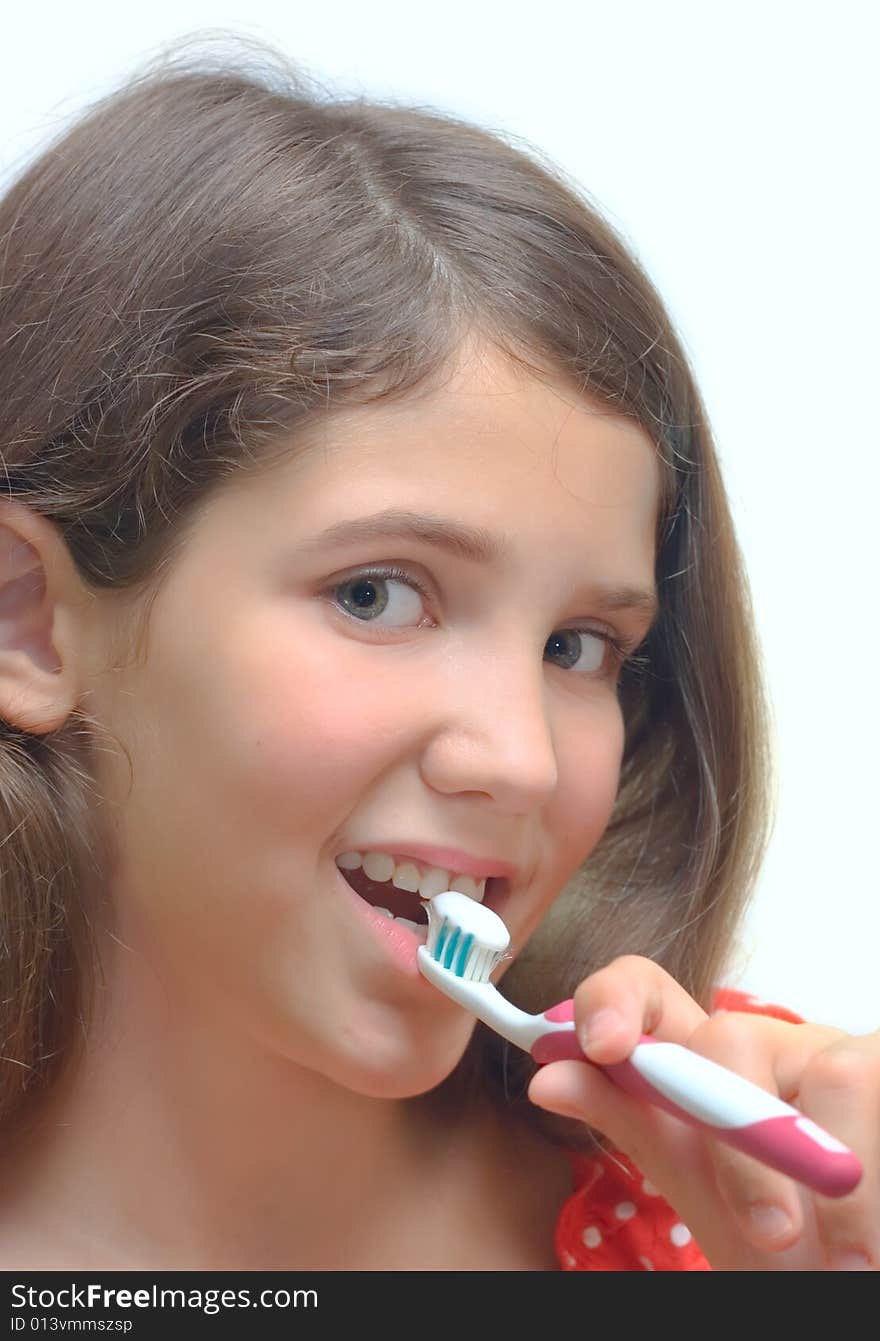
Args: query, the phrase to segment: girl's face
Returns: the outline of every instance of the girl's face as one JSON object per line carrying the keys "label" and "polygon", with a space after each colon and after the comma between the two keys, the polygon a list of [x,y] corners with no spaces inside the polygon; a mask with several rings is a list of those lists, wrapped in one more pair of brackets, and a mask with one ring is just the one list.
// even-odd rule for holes
{"label": "girl's face", "polygon": [[[402,1098],[435,1087],[459,1061],[474,1021],[421,978],[416,966],[417,935],[371,911],[336,866],[340,854],[374,851],[418,867],[494,873],[485,898],[507,922],[514,951],[521,947],[606,827],[617,787],[623,740],[615,645],[637,646],[650,625],[659,473],[652,444],[641,430],[484,352],[429,398],[355,410],[329,419],[271,473],[234,483],[207,503],[157,596],[141,658],[97,676],[86,706],[112,730],[131,757],[131,779],[124,753],[99,755],[115,825],[116,856],[111,886],[119,939],[143,953],[175,1008],[197,1010],[224,1034],[314,1070],[360,1094]],[[419,917],[418,896],[389,886],[388,903]],[[413,858],[422,845],[454,852]]]}

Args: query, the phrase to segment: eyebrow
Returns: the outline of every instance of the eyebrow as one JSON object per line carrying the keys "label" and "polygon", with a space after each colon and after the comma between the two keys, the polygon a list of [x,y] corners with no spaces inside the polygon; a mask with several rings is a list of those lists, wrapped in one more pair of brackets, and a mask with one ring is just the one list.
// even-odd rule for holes
{"label": "eyebrow", "polygon": [[[355,544],[378,538],[403,538],[419,540],[445,550],[457,557],[485,565],[502,561],[510,553],[510,542],[481,528],[471,527],[452,519],[397,509],[389,509],[372,515],[340,521],[307,540],[302,547],[305,552],[310,553],[332,545]],[[658,598],[652,590],[623,585],[598,589],[593,595],[597,606],[606,611],[632,610],[649,615],[653,621],[658,612]]]}

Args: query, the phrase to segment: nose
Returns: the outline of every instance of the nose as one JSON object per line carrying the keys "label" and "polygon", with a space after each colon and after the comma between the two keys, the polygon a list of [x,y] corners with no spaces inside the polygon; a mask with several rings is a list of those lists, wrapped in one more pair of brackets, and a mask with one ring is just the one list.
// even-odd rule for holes
{"label": "nose", "polygon": [[491,798],[501,809],[512,814],[527,814],[546,802],[557,787],[559,774],[543,663],[532,646],[517,653],[463,658],[450,658],[442,664],[432,684],[434,695],[428,711],[433,729],[422,754],[421,771],[424,782],[438,792],[448,795],[479,793]]}

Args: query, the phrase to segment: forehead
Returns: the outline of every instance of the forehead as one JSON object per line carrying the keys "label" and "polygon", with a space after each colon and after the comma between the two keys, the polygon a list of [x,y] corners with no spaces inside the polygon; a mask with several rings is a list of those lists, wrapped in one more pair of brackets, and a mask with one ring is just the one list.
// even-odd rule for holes
{"label": "forehead", "polygon": [[365,504],[375,505],[388,489],[416,488],[422,493],[457,490],[462,507],[473,501],[490,508],[494,498],[506,497],[511,506],[523,504],[525,490],[531,507],[560,508],[564,501],[632,509],[655,518],[660,496],[661,478],[657,449],[645,431],[631,419],[611,412],[559,378],[534,375],[502,355],[478,347],[460,360],[440,384],[412,398],[332,412],[297,436],[296,445],[275,483],[289,482],[292,488],[324,482],[359,495]]}

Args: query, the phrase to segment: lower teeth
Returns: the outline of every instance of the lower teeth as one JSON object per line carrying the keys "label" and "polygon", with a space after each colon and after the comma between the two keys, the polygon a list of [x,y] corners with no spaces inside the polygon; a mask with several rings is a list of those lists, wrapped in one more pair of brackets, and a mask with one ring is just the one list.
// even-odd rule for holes
{"label": "lower teeth", "polygon": [[401,917],[395,917],[388,909],[381,907],[376,907],[375,910],[397,923],[406,927],[410,930],[417,933],[427,933],[427,923],[420,923]]}

